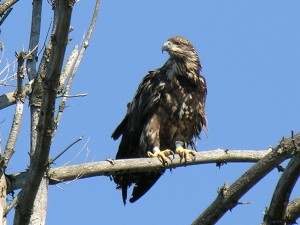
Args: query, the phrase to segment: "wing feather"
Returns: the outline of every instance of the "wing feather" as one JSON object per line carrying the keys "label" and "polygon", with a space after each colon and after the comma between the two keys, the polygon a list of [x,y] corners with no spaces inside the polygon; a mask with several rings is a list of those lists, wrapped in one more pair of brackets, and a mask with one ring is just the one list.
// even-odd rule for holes
{"label": "wing feather", "polygon": [[157,69],[156,71],[150,71],[143,79],[131,103],[129,103],[128,108],[126,115],[122,121],[113,133],[112,138],[116,139],[123,135],[122,138],[117,156],[117,158],[131,158],[139,156],[143,152],[147,152],[147,149],[139,149],[147,146],[139,146],[140,139],[139,141],[142,132],[149,119],[151,119],[158,106],[158,104],[161,98],[161,92],[164,88],[164,84],[165,82],[160,75],[160,73]]}

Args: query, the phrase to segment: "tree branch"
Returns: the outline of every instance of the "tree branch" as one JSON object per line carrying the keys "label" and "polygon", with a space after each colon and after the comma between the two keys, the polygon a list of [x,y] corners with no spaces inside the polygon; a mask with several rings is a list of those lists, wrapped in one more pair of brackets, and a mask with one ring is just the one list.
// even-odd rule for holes
{"label": "tree branch", "polygon": [[295,139],[282,139],[277,147],[254,165],[237,180],[230,186],[224,185],[221,189],[218,196],[212,204],[191,224],[194,225],[203,225],[214,224],[229,210],[230,210],[238,204],[238,200],[259,181],[267,174],[271,171],[283,161],[291,156],[295,150],[294,143],[299,144],[300,142],[300,133],[295,136]]}
{"label": "tree branch", "polygon": [[15,91],[11,91],[13,92],[9,92],[0,96],[0,110],[1,110],[16,103],[16,98]]}
{"label": "tree branch", "polygon": [[16,142],[19,132],[21,124],[22,119],[25,96],[22,95],[23,92],[22,87],[23,71],[23,67],[24,61],[26,56],[24,52],[20,53],[17,53],[16,55],[18,59],[18,70],[17,74],[18,78],[18,85],[16,95],[17,102],[15,110],[14,116],[10,133],[5,148],[5,150],[0,160],[0,176],[1,178],[5,171],[9,161],[12,156],[13,155]]}
{"label": "tree branch", "polygon": [[[13,92],[9,92],[0,96],[0,110],[1,110],[12,105],[16,103],[17,100],[16,91],[11,91]],[[34,80],[32,80],[26,84],[22,89],[22,93],[21,94],[22,98],[24,98],[29,95],[29,94],[34,83]]]}
{"label": "tree branch", "polygon": [[[60,81],[60,85],[58,90],[59,94],[61,92],[63,91],[64,93],[64,94],[68,94],[72,84],[74,76],[72,76],[72,71],[74,67],[74,65],[78,57],[78,46],[76,45],[73,50],[69,57],[67,62],[65,66],[61,75]],[[57,128],[59,124],[62,117],[63,111],[64,111],[67,99],[68,98],[64,96],[61,101],[59,105],[57,114],[55,120],[56,126]],[[67,78],[71,73],[71,76],[68,81],[68,83],[64,91],[63,90],[63,88],[67,79]]]}
{"label": "tree branch", "polygon": [[282,225],[286,224],[284,216],[285,216],[286,209],[288,205],[289,199],[292,191],[300,174],[300,155],[299,150],[295,149],[293,150],[299,152],[292,157],[292,158],[285,169],[278,182],[271,201],[269,209],[267,209],[264,217],[264,221],[261,225]]}
{"label": "tree branch", "polygon": [[68,74],[70,74],[68,82],[65,88],[61,102],[59,106],[59,110],[56,117],[56,126],[58,126],[62,116],[62,114],[66,104],[68,94],[71,89],[73,81],[80,64],[84,54],[89,44],[90,39],[95,26],[97,17],[100,7],[101,0],[97,0],[95,6],[94,11],[87,34],[84,39],[84,41],[81,47],[79,54],[78,53],[78,46],[75,46],[75,47],[70,56],[67,65],[66,63],[66,68],[63,72],[61,79],[63,85],[65,81],[68,76]]}
{"label": "tree branch", "polygon": [[42,10],[42,0],[33,0],[32,5],[32,11],[31,28],[29,46],[29,50],[27,51],[31,52],[31,58],[27,60],[26,64],[27,72],[29,80],[35,79],[37,75],[36,68],[37,59],[38,45],[40,37],[41,20]]}
{"label": "tree branch", "polygon": [[78,138],[69,145],[55,157],[48,162],[49,164],[49,165],[53,163],[60,157],[69,149],[78,142],[82,140],[83,137],[81,136]]}
{"label": "tree branch", "polygon": [[0,5],[0,16],[2,16],[5,11],[6,11],[13,5],[20,0],[7,0],[1,4]]}
{"label": "tree branch", "polygon": [[284,218],[287,223],[288,224],[296,224],[296,220],[300,217],[300,196],[299,196],[288,204]]}
{"label": "tree branch", "polygon": [[[48,175],[50,180],[50,184],[56,184],[62,182],[74,180],[79,177],[79,179],[97,176],[107,176],[124,173],[133,172],[140,172],[160,169],[163,165],[162,162],[156,158],[140,158],[136,159],[115,160],[109,159],[104,161],[67,166],[52,168],[49,170]],[[216,163],[243,162],[257,162],[268,154],[268,150],[257,151],[253,150],[221,150],[216,150],[197,152],[196,157],[192,160],[187,162],[183,162],[178,155],[174,155],[174,159],[168,161],[168,164],[163,166],[167,168],[183,167],[200,164]],[[27,180],[28,172],[16,173],[18,174],[7,175],[8,179],[8,192],[22,188]]]}
{"label": "tree branch", "polygon": [[60,93],[63,92],[64,87],[67,79],[72,72],[73,69],[76,61],[78,57],[78,45],[76,45],[72,51],[63,69],[60,79],[60,84],[58,92]]}

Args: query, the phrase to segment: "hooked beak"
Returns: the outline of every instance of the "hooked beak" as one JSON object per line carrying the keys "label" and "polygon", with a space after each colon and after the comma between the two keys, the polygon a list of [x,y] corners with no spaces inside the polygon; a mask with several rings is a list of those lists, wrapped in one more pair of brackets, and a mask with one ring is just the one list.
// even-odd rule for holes
{"label": "hooked beak", "polygon": [[162,47],[162,53],[165,51],[169,51],[171,49],[171,45],[172,45],[170,41],[168,41],[164,43]]}

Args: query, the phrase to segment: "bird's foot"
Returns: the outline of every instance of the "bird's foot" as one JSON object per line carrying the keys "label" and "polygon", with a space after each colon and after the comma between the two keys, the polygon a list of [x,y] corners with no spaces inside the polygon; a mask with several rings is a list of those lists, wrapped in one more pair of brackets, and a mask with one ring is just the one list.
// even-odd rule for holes
{"label": "bird's foot", "polygon": [[180,155],[181,159],[183,158],[186,160],[184,161],[189,161],[190,159],[190,154],[194,156],[196,156],[196,152],[197,153],[195,150],[191,150],[185,149],[179,144],[176,144],[176,148],[175,152]]}
{"label": "bird's foot", "polygon": [[162,163],[166,163],[167,161],[167,157],[171,155],[174,155],[173,151],[172,151],[168,149],[167,149],[163,151],[159,151],[161,150],[157,147],[153,148],[153,153],[149,151],[147,153],[148,156],[151,157],[155,157],[159,158],[164,162]]}

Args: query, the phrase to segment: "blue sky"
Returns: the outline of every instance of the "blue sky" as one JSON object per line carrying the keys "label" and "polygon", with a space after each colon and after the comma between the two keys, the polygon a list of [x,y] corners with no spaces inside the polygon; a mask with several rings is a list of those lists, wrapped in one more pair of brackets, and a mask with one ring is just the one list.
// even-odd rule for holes
{"label": "blue sky", "polygon": [[[70,164],[104,160],[109,157],[115,157],[119,141],[115,142],[109,137],[124,115],[127,106],[142,78],[148,71],[161,67],[169,56],[161,53],[161,46],[172,35],[182,35],[191,41],[198,51],[208,86],[207,108],[208,126],[208,139],[203,135],[198,144],[198,150],[211,150],[219,148],[264,150],[271,145],[275,146],[283,136],[289,136],[292,130],[299,133],[299,92],[300,74],[299,69],[300,41],[300,1],[259,1],[205,1],[201,0],[177,1],[107,1],[103,0],[94,33],[73,85],[72,93],[88,93],[88,97],[70,99],[52,147],[51,156],[55,156],[76,138],[83,134],[84,139],[58,160],[55,166],[60,166],[69,161],[81,149],[88,139],[89,156],[84,152]],[[189,224],[216,198],[218,189],[225,181],[231,184],[249,168],[252,164],[231,163],[219,169],[213,164],[174,169],[172,173],[168,171],[144,197],[134,204],[123,205],[120,192],[115,189],[115,185],[106,177],[97,177],[49,187],[48,225],[69,224],[75,225],[88,224],[129,224],[133,225],[168,224]],[[239,205],[221,219],[218,224],[257,224],[262,222],[264,208],[269,205],[273,190],[280,175],[277,171],[273,171],[240,200],[253,202],[249,205]],[[0,37],[5,47],[5,55],[0,67],[5,67],[6,59],[10,62],[14,60],[14,52],[28,48],[31,11],[31,1],[19,1],[2,27]],[[14,156],[7,172],[12,173],[25,170],[28,164],[29,138],[29,108],[25,107],[23,125]],[[83,34],[87,29],[94,5],[89,1],[80,1],[74,8],[72,24],[75,30],[69,36],[73,38],[67,49],[69,53],[76,44],[81,43]],[[14,107],[0,111],[0,121],[5,120],[1,125],[2,145],[7,140]],[[52,15],[51,7],[45,0],[43,11],[43,23],[41,45],[43,45]],[[1,94],[12,89],[1,87]],[[299,188],[292,197],[300,195]],[[10,225],[13,217],[9,216]]]}

